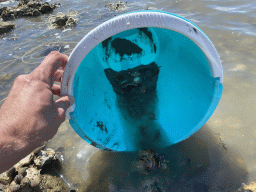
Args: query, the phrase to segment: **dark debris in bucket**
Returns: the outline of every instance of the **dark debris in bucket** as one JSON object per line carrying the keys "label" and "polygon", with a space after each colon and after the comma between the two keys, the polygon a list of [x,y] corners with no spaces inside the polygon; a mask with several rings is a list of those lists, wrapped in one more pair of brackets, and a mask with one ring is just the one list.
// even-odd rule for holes
{"label": "dark debris in bucket", "polygon": [[[159,68],[156,63],[152,62],[151,64],[147,65],[141,65],[134,68],[125,70],[118,72],[115,71],[110,68],[104,70],[106,76],[112,86],[114,91],[119,97],[119,106],[128,111],[131,117],[138,118],[148,112],[147,108],[150,102],[154,101],[156,97],[156,88],[159,72]],[[154,118],[154,113],[150,113],[150,117]]]}
{"label": "dark debris in bucket", "polygon": [[[107,61],[113,51],[121,57],[120,61],[122,61],[124,59],[124,55],[130,56],[134,54],[136,55],[140,55],[143,53],[143,49],[136,44],[136,41],[133,42],[125,38],[114,38],[110,37],[108,38],[102,42],[102,46],[105,52],[105,61]],[[153,39],[153,35],[149,29],[145,27],[146,28],[138,28],[139,32],[138,33],[138,37],[143,41],[145,40],[145,36],[148,41],[147,43],[151,45],[151,52],[154,53],[152,52],[156,53],[156,46],[154,43]],[[113,49],[113,50],[110,49],[114,48]]]}
{"label": "dark debris in bucket", "polygon": [[126,39],[118,38],[115,39],[111,42],[111,46],[115,49],[115,53],[120,55],[122,59],[124,55],[124,54],[129,55],[131,55],[135,53],[136,54],[140,54],[142,53],[142,49],[137,45]]}
{"label": "dark debris in bucket", "polygon": [[101,130],[106,132],[107,133],[108,133],[106,125],[104,125],[102,121],[97,121],[97,128],[98,126]]}
{"label": "dark debris in bucket", "polygon": [[118,95],[122,95],[125,97],[141,96],[145,93],[147,92],[151,92],[155,91],[159,73],[159,68],[155,62],[150,63],[152,64],[146,65],[141,65],[136,67],[132,69],[124,70],[117,72],[113,70],[110,68],[104,70],[106,76],[113,87],[113,89]]}

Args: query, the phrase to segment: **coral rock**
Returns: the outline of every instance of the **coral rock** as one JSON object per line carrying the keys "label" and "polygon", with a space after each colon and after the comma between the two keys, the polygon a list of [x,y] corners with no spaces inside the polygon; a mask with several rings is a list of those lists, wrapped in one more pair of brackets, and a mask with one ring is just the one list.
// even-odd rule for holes
{"label": "coral rock", "polygon": [[73,18],[73,17],[65,15],[66,14],[58,13],[57,16],[53,16],[49,17],[50,22],[53,26],[57,27],[61,27],[68,26],[76,25],[76,19]]}
{"label": "coral rock", "polygon": [[18,191],[20,189],[20,185],[16,184],[14,181],[10,184],[9,189],[13,192]]}
{"label": "coral rock", "polygon": [[47,150],[43,150],[39,152],[37,157],[34,159],[34,163],[37,167],[41,169],[44,165],[49,163],[53,161],[58,159],[58,157],[54,150],[52,149],[45,149]]}
{"label": "coral rock", "polygon": [[30,181],[30,186],[33,188],[38,186],[40,182],[40,171],[42,171],[35,168],[29,168],[26,170],[27,174],[26,176]]}
{"label": "coral rock", "polygon": [[0,177],[0,183],[4,184],[5,185],[10,184],[12,179],[12,177],[6,174],[8,173],[5,172],[1,174]]}
{"label": "coral rock", "polygon": [[13,181],[17,184],[20,184],[23,178],[23,176],[21,175],[16,175]]}
{"label": "coral rock", "polygon": [[34,157],[34,153],[32,153],[30,154],[24,158],[15,165],[14,166],[15,169],[17,170],[22,167],[30,165],[31,162]]}
{"label": "coral rock", "polygon": [[22,167],[17,169],[18,173],[18,175],[20,175],[24,177],[26,174],[26,169],[29,167]]}

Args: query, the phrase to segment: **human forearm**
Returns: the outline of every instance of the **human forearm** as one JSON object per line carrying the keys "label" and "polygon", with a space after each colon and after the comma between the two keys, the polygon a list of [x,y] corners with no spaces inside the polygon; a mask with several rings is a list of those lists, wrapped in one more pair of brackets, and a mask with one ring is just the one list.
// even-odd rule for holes
{"label": "human forearm", "polygon": [[5,171],[34,150],[53,137],[56,133],[60,125],[65,119],[65,112],[70,105],[69,98],[68,96],[61,97],[55,101],[53,99],[53,95],[60,95],[61,86],[53,83],[54,81],[61,82],[63,71],[67,62],[68,58],[67,56],[57,52],[51,52],[37,68],[29,74],[21,75],[16,78],[7,98],[0,109],[0,172]]}
{"label": "human forearm", "polygon": [[[0,135],[0,173],[1,173],[7,170],[17,163],[18,161],[26,156],[31,152],[33,145],[29,144],[29,142],[25,140],[21,140],[21,139],[10,136],[5,134],[1,132]],[[4,126],[0,126],[1,131],[3,127]]]}

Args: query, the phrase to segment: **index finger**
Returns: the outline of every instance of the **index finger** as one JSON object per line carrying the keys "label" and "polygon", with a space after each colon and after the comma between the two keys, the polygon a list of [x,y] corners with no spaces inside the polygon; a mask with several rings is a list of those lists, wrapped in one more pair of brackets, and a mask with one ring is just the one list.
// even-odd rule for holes
{"label": "index finger", "polygon": [[68,60],[68,56],[65,55],[55,51],[49,53],[45,59],[42,62],[33,72],[35,73],[40,72],[41,79],[52,87],[54,80],[54,74],[60,67],[63,69],[64,69]]}

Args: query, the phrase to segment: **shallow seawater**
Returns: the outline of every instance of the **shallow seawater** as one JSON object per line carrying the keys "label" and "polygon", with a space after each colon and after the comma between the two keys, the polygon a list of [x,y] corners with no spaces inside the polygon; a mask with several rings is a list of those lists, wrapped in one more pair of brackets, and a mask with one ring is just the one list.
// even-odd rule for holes
{"label": "shallow seawater", "polygon": [[[76,15],[78,22],[75,28],[63,30],[50,28],[46,20],[51,14],[44,15],[34,18],[24,18],[10,21],[18,26],[12,32],[0,38],[0,105],[4,102],[15,78],[21,74],[30,72],[39,65],[50,50],[58,50],[65,54],[69,55],[78,42],[92,29],[103,22],[115,16],[126,12],[145,9],[149,7],[174,13],[189,19],[202,29],[211,40],[219,53],[223,66],[224,73],[223,94],[217,109],[205,125],[195,134],[185,141],[158,151],[168,161],[167,168],[150,174],[140,173],[134,164],[137,153],[115,153],[103,151],[88,144],[77,135],[67,122],[63,123],[55,137],[48,143],[48,147],[64,149],[63,156],[64,167],[62,171],[63,179],[69,184],[71,188],[80,191],[142,191],[143,187],[159,184],[160,186],[167,183],[166,191],[236,191],[244,183],[248,184],[252,181],[256,181],[256,122],[255,118],[256,110],[256,46],[256,10],[256,3],[252,0],[228,0],[224,1],[208,0],[180,0],[174,1],[170,0],[144,1],[128,0],[127,8],[119,11],[112,11],[104,6],[112,1],[108,0],[104,1],[94,0],[83,1],[51,0],[50,3],[59,2],[63,5],[52,13],[62,12]],[[0,8],[8,5],[1,3]],[[185,163],[188,158],[190,163]],[[16,41],[13,37],[19,37]],[[14,6],[16,1],[11,2]]]}

